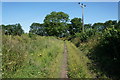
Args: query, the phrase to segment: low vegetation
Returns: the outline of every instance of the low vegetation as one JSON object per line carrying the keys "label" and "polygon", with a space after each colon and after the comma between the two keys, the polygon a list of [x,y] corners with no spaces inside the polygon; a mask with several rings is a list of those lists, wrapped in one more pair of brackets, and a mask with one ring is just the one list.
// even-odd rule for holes
{"label": "low vegetation", "polygon": [[3,47],[2,45],[3,53],[3,68],[2,66],[3,72],[3,78],[44,78],[48,77],[53,78],[51,77],[58,78],[59,78],[61,62],[60,64],[59,60],[60,62],[63,56],[62,54],[63,52],[63,41],[57,39],[53,37],[43,37],[37,36],[33,39],[28,37],[28,35],[23,35],[21,36],[3,36]]}
{"label": "low vegetation", "polygon": [[87,63],[90,63],[89,59],[86,57],[84,53],[80,52],[80,50],[73,44],[69,42],[67,42],[68,57],[68,77],[71,78],[95,78],[95,74],[91,73],[91,70],[90,72],[88,65],[87,67]]}

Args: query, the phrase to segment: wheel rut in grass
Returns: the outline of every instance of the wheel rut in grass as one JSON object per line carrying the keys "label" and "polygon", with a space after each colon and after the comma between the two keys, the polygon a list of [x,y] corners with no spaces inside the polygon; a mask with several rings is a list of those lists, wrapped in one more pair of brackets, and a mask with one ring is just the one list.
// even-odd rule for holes
{"label": "wheel rut in grass", "polygon": [[64,49],[62,62],[61,69],[61,74],[60,78],[68,78],[67,73],[67,47],[65,41],[64,43]]}

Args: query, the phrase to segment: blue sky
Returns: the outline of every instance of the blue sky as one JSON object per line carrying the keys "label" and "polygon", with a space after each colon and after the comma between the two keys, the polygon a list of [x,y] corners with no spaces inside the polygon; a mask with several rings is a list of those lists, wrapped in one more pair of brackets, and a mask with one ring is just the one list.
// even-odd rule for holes
{"label": "blue sky", "polygon": [[[2,23],[7,25],[8,24],[13,24],[20,23],[25,32],[29,32],[29,28],[32,23],[35,22],[39,23],[43,23],[43,21],[46,15],[52,12],[52,11],[56,11],[56,12],[60,11],[64,12],[68,14],[70,19],[74,18],[75,17],[81,17],[82,13],[81,15],[82,11],[80,5],[77,4],[77,2],[2,2]],[[85,23],[92,23],[90,24],[97,22],[104,22],[108,20],[117,20],[118,18],[118,3],[116,2],[82,2],[88,6],[84,9],[85,17],[84,15],[85,19]]]}

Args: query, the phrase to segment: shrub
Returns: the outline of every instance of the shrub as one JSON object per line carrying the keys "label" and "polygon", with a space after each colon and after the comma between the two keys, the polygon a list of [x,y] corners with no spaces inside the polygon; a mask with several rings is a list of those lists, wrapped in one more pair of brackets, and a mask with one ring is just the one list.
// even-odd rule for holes
{"label": "shrub", "polygon": [[101,38],[99,43],[93,48],[91,50],[91,54],[89,54],[90,59],[92,59],[92,60],[95,65],[94,64],[95,70],[96,68],[98,72],[99,70],[106,74],[108,77],[113,78],[120,78],[119,76],[120,72],[120,68],[119,70],[120,64],[120,57],[119,59],[120,55],[120,31],[116,29],[112,28],[107,28],[103,34],[102,33],[102,38]]}

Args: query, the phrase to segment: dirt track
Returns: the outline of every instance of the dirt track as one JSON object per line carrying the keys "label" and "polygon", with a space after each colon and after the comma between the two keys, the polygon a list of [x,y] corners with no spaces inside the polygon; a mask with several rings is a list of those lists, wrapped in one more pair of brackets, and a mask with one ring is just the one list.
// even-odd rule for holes
{"label": "dirt track", "polygon": [[64,43],[64,50],[62,63],[61,70],[61,77],[59,78],[68,78],[67,73],[67,47],[65,41]]}

